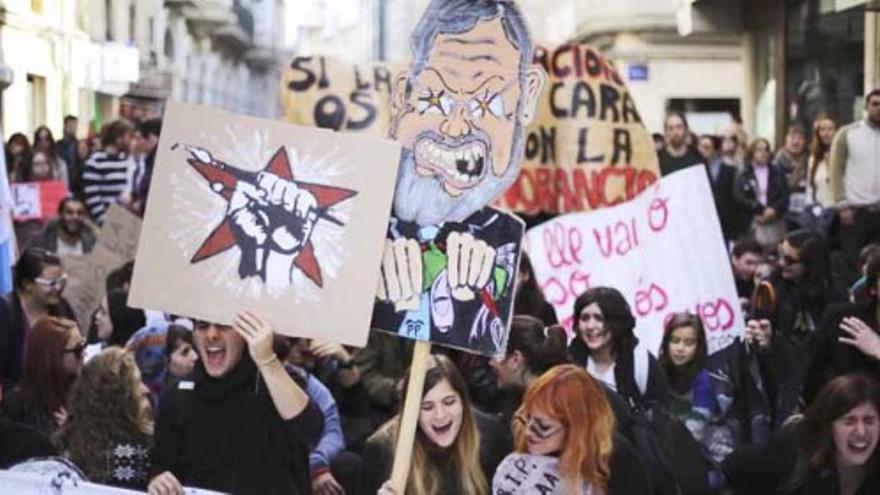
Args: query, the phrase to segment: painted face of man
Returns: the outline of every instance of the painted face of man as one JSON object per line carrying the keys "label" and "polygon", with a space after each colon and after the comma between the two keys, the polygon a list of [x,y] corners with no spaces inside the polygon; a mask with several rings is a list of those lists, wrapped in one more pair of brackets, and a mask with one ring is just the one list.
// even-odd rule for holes
{"label": "painted face of man", "polygon": [[404,146],[395,199],[395,213],[399,218],[425,225],[435,225],[447,220],[460,221],[496,198],[515,179],[522,156],[521,144],[524,127],[531,118],[544,80],[543,72],[538,69],[529,69],[524,82],[520,78],[520,51],[508,39],[501,21],[497,18],[478,22],[471,30],[456,34],[437,34],[431,47],[424,68],[408,82],[405,74],[398,77],[394,99],[396,114],[390,133]]}

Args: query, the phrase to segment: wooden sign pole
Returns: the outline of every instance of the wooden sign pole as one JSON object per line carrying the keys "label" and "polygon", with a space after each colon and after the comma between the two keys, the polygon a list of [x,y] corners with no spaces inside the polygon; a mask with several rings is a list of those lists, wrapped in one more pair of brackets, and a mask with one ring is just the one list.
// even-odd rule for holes
{"label": "wooden sign pole", "polygon": [[409,379],[400,420],[398,435],[391,476],[392,486],[399,495],[404,495],[409,473],[417,426],[422,394],[432,343],[423,341],[415,342]]}

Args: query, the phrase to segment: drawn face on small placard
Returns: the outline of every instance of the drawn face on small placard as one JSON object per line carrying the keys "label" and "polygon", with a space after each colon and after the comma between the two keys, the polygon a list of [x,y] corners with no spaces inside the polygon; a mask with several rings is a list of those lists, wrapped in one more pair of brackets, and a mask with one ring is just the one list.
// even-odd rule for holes
{"label": "drawn face on small placard", "polygon": [[544,70],[530,64],[531,46],[525,26],[518,12],[508,2],[482,3],[478,9],[472,1],[442,2],[434,1],[412,35],[415,57],[410,71],[398,74],[392,99],[394,114],[390,133],[403,147],[394,204],[394,215],[405,221],[413,221],[420,225],[436,225],[446,221],[461,221],[499,196],[517,176],[523,156],[524,130],[533,117],[545,78]]}

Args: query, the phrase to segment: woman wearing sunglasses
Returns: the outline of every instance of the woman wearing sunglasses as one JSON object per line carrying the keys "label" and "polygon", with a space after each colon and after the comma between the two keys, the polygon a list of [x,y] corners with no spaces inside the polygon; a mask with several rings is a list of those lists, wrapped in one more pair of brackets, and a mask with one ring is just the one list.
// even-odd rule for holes
{"label": "woman wearing sunglasses", "polygon": [[67,418],[67,404],[69,393],[83,365],[83,355],[85,348],[85,341],[74,321],[62,318],[48,316],[40,319],[33,325],[27,345],[25,364],[19,384],[3,403],[4,414],[11,420],[33,426],[48,435],[65,423]]}
{"label": "woman wearing sunglasses", "polygon": [[26,343],[36,321],[45,316],[54,316],[75,319],[73,311],[61,294],[66,284],[66,278],[59,258],[54,254],[39,248],[29,248],[23,252],[15,266],[14,290],[9,299],[0,297],[0,381],[6,390],[11,390],[21,375],[25,359]]}
{"label": "woman wearing sunglasses", "polygon": [[[561,479],[560,484],[554,484],[552,493],[571,494],[589,494],[608,493],[611,474],[611,460],[614,442],[614,415],[601,386],[580,367],[573,365],[561,365],[553,368],[533,382],[527,391],[514,423],[515,453],[507,457],[499,467],[493,481],[493,493],[538,493],[543,489],[523,482],[527,475],[522,471],[530,466],[545,465],[544,471]],[[537,483],[547,483],[546,479]]]}

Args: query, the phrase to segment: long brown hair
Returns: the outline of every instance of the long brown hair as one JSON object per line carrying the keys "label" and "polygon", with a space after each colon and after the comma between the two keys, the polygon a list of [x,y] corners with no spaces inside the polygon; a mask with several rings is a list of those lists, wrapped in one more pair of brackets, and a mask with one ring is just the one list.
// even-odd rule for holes
{"label": "long brown hair", "polygon": [[[861,374],[850,374],[836,377],[826,385],[806,411],[803,419],[798,425],[797,430],[802,450],[806,456],[809,466],[815,469],[831,466],[835,459],[835,447],[832,435],[832,425],[834,421],[844,416],[852,409],[866,403],[871,403],[880,413],[880,386],[874,378]],[[872,457],[877,457],[878,451],[876,447]]]}
{"label": "long brown hair", "polygon": [[[700,317],[689,312],[678,312],[673,314],[665,326],[658,359],[659,363],[669,380],[671,387],[678,393],[684,393],[689,390],[697,373],[705,367],[708,354],[707,341],[703,324]],[[697,349],[693,360],[683,366],[676,366],[670,358],[669,347],[673,334],[677,329],[688,327],[694,328],[697,339]]]}
{"label": "long brown hair", "polygon": [[814,192],[816,188],[815,179],[819,163],[824,160],[827,154],[830,150],[830,144],[826,145],[821,139],[819,133],[820,124],[824,121],[830,121],[836,129],[837,125],[833,118],[827,113],[823,112],[818,114],[814,121],[813,125],[812,140],[810,153],[811,159],[811,166],[809,172],[809,185]]}
{"label": "long brown hair", "polygon": [[107,452],[116,444],[124,442],[148,442],[152,434],[152,420],[148,410],[144,410],[138,389],[140,380],[136,363],[131,353],[119,347],[109,347],[87,363],[83,369],[71,392],[68,421],[58,433],[56,439],[72,460],[91,480],[100,481],[109,479]]}
{"label": "long brown hair", "polygon": [[[527,390],[516,417],[520,417],[538,410],[561,422],[567,429],[565,441],[559,463],[561,476],[568,482],[571,489],[579,493],[582,482],[586,481],[591,487],[605,493],[610,476],[610,459],[613,445],[614,415],[603,389],[582,367],[569,364],[553,367],[534,382]],[[520,422],[514,422],[515,450],[522,453],[528,452],[526,429]]]}
{"label": "long brown hair", "polygon": [[[463,415],[460,430],[454,442],[449,448],[451,453],[450,460],[459,476],[460,484],[458,493],[479,495],[489,493],[488,484],[481,467],[479,455],[480,445],[479,434],[464,380],[458,370],[449,358],[443,355],[432,355],[432,364],[426,373],[422,397],[445,379],[461,398]],[[408,494],[433,495],[440,493],[442,475],[428,450],[430,441],[418,427],[413,452],[412,461],[405,492]],[[384,428],[392,428],[396,433],[399,427],[399,415],[388,423]],[[407,388],[405,383],[403,390]]]}
{"label": "long brown hair", "polygon": [[22,375],[17,388],[18,393],[35,402],[49,415],[67,404],[68,396],[75,378],[63,369],[63,357],[70,333],[78,331],[76,322],[63,318],[47,316],[37,320],[32,329],[29,337]]}

